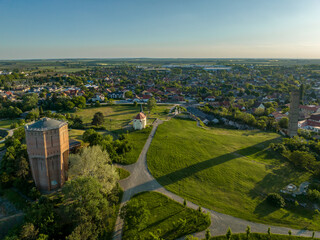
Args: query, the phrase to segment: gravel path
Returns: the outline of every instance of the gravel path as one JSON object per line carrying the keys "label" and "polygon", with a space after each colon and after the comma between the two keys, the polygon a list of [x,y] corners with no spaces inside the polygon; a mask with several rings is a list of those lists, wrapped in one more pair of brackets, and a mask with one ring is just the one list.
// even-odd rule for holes
{"label": "gravel path", "polygon": [[0,143],[6,142],[4,141],[9,137],[13,135],[13,131],[16,129],[12,129],[0,128],[0,130],[3,130],[8,131],[8,134],[4,139],[0,140]]}
{"label": "gravel path", "polygon": [[[121,207],[133,196],[138,193],[146,191],[156,191],[165,195],[178,202],[183,203],[183,198],[167,190],[156,181],[151,174],[148,169],[146,155],[159,124],[163,123],[163,121],[157,119],[153,124],[153,128],[141,152],[137,162],[130,165],[120,166],[130,172],[131,175],[127,178],[119,181],[120,184],[124,191],[123,197],[121,203]],[[287,234],[290,229],[293,235],[306,236],[312,236],[312,231],[302,230],[297,230],[284,227],[280,227],[256,223],[245,220],[204,208],[202,208],[204,212],[209,212],[211,216],[211,221],[210,230],[212,235],[224,235],[229,227],[231,228],[233,233],[244,233],[247,226],[251,226],[251,231],[254,232],[267,233],[268,228],[270,227],[272,233],[283,234]],[[113,240],[121,240],[123,225],[122,219],[118,215],[116,222]],[[205,231],[192,234],[196,237],[204,239]],[[187,201],[187,206],[194,209],[198,209],[199,206],[191,202]],[[316,232],[314,237],[320,237],[320,232]]]}

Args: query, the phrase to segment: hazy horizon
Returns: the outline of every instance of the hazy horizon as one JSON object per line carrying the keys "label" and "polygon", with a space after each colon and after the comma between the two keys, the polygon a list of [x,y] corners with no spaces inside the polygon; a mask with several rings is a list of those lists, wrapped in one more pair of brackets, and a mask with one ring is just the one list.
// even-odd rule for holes
{"label": "hazy horizon", "polygon": [[0,42],[0,60],[52,59],[105,58],[256,58],[283,59],[320,59],[320,1],[314,0],[301,1],[297,0],[264,1],[246,0],[209,0],[191,1],[187,0],[167,1],[138,0],[134,1],[123,0],[117,1],[71,1],[9,0],[0,0],[1,13],[0,18],[1,35]]}

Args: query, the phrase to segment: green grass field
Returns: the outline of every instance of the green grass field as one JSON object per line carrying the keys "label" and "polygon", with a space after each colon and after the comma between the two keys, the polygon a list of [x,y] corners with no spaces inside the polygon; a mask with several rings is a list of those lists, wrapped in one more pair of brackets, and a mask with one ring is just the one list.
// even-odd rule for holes
{"label": "green grass field", "polygon": [[10,129],[10,126],[11,124],[19,121],[18,119],[7,119],[5,120],[0,120],[0,128],[3,128]]}
{"label": "green grass field", "polygon": [[[123,236],[123,240],[136,239],[156,239],[151,237],[150,233],[154,234],[162,239],[168,240],[173,239],[195,232],[201,231],[205,229],[210,225],[210,221],[206,215],[190,208],[186,208],[181,204],[172,200],[165,196],[159,193],[153,192],[144,192],[133,197],[133,199],[138,199],[139,201],[143,201],[147,204],[147,208],[150,212],[147,226],[136,234],[131,234],[133,229],[127,228],[125,225]],[[186,221],[184,227],[179,221],[181,219]]]}
{"label": "green grass field", "polygon": [[126,134],[126,138],[132,146],[132,148],[129,152],[125,154],[125,164],[131,164],[135,163],[138,159],[140,154],[151,131],[152,127],[151,126],[144,129],[137,131],[130,132],[129,134]]}
{"label": "green grass field", "polygon": [[196,126],[196,121],[174,119],[159,126],[147,155],[148,165],[154,177],[169,190],[185,198],[202,206],[227,214],[252,221],[260,222],[275,225],[290,226],[295,228],[320,229],[320,216],[313,211],[300,207],[289,206],[284,209],[277,209],[270,206],[263,200],[269,192],[277,192],[290,183],[298,184],[309,179],[309,174],[297,172],[284,162],[280,156],[268,148],[270,142],[279,141],[280,136],[274,133],[261,132],[257,130],[243,131],[220,128],[203,129]]}
{"label": "green grass field", "polygon": [[117,168],[117,171],[119,175],[121,181],[121,179],[124,179],[130,176],[130,173],[126,170],[122,168]]}
{"label": "green grass field", "polygon": [[[91,124],[93,117],[96,112],[102,112],[105,118],[105,121],[103,125],[109,133],[110,132],[120,133],[127,130],[125,128],[134,118],[138,114],[140,110],[139,106],[136,107],[132,105],[115,105],[111,106],[104,106],[96,108],[88,108],[80,110],[75,114],[82,117],[84,124]],[[145,108],[145,112],[147,115],[147,124],[151,124],[155,118],[159,118],[164,119],[167,117],[165,110],[171,108],[171,105],[160,105],[156,107],[154,111],[149,115]]]}
{"label": "green grass field", "polygon": [[[126,134],[125,135],[126,139],[128,140],[132,147],[130,151],[125,154],[124,159],[124,164],[132,164],[136,162],[148,137],[152,129],[151,126],[144,129],[137,131],[133,131]],[[82,130],[73,129],[69,130],[69,137],[70,139],[74,139],[82,142],[82,136],[85,131],[86,130]],[[97,131],[101,134],[106,135],[110,133],[106,131],[99,131],[101,130]]]}

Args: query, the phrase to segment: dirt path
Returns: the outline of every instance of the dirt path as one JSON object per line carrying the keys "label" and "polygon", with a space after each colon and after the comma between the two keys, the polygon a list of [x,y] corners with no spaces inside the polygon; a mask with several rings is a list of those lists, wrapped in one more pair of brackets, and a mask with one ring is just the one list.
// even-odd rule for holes
{"label": "dirt path", "polygon": [[[120,184],[124,191],[123,197],[121,203],[121,207],[133,196],[138,193],[146,191],[156,191],[165,195],[178,202],[183,203],[183,198],[167,190],[158,183],[151,174],[148,169],[147,162],[147,152],[150,146],[159,124],[163,123],[163,121],[157,119],[153,124],[153,128],[141,152],[137,162],[133,164],[121,167],[130,172],[131,175],[127,178],[119,181]],[[264,224],[256,223],[245,220],[204,208],[202,208],[205,212],[209,212],[211,216],[211,221],[210,230],[212,235],[224,235],[229,227],[231,228],[233,233],[244,233],[247,226],[251,226],[251,231],[254,232],[267,233],[268,228],[270,227],[272,233],[283,234],[287,234],[290,229],[293,235],[306,236],[312,236],[312,231],[291,229],[290,228],[273,226]],[[113,240],[121,240],[123,226],[123,222],[118,215],[116,222]],[[200,239],[205,237],[205,231],[192,234]],[[187,206],[194,209],[198,209],[199,206],[191,202],[187,202]],[[320,237],[320,232],[316,232],[314,237]]]}

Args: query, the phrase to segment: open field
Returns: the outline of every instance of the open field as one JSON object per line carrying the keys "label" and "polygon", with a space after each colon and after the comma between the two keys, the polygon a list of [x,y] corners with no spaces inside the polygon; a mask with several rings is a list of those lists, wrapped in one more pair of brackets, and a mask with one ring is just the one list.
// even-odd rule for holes
{"label": "open field", "polygon": [[289,205],[284,209],[277,209],[267,204],[264,200],[268,193],[277,192],[290,183],[298,184],[309,179],[309,174],[297,172],[281,159],[279,155],[268,149],[270,143],[279,140],[279,135],[256,130],[250,131],[243,131],[218,128],[204,129],[197,127],[195,121],[174,119],[160,125],[153,140],[147,156],[149,169],[158,182],[171,191],[199,205],[227,214],[252,221],[274,225],[289,226],[294,228],[303,229],[319,230],[320,224],[320,216],[312,210]]}
{"label": "open field", "polygon": [[135,163],[138,159],[141,152],[150,133],[152,128],[151,127],[147,127],[147,128],[137,131],[129,132],[131,133],[126,134],[126,138],[132,146],[132,148],[129,152],[125,154],[124,159],[125,157],[125,163],[127,164],[131,164]]}
{"label": "open field", "polygon": [[0,120],[0,128],[5,128],[10,129],[10,126],[11,124],[19,121],[18,119],[7,119],[5,120]]}
{"label": "open field", "polygon": [[[123,235],[123,240],[136,239],[135,236],[139,236],[139,239],[152,239],[150,233],[152,233],[162,239],[168,240],[173,239],[186,235],[190,233],[197,232],[205,229],[209,226],[210,222],[206,215],[199,212],[195,210],[189,208],[185,208],[182,204],[178,203],[159,193],[153,192],[144,192],[137,195],[132,198],[141,201],[145,202],[150,213],[147,226],[143,229],[133,234],[132,229],[125,227]],[[181,220],[185,221],[184,226],[181,222]]]}
{"label": "open field", "polygon": [[[124,159],[124,164],[131,164],[136,162],[145,143],[150,133],[151,129],[151,127],[147,127],[147,128],[137,131],[135,131],[129,132],[125,134],[125,138],[129,141],[129,144],[133,147],[130,151],[125,154]],[[77,140],[82,142],[82,136],[85,131],[86,130],[70,129],[69,132],[69,138]],[[96,131],[103,135],[111,134],[107,131],[97,130],[99,131]]]}
{"label": "open field", "polygon": [[[136,106],[127,104],[129,105],[123,105],[103,106],[95,108],[88,108],[80,110],[75,114],[78,115],[83,119],[84,124],[91,124],[93,117],[96,112],[102,112],[105,118],[104,126],[108,132],[112,132],[117,133],[126,132],[125,128],[128,124],[132,124],[131,122],[134,118],[140,111],[140,106]],[[152,113],[149,114],[145,108],[144,111],[147,115],[148,121],[147,119],[147,124],[151,124],[155,118],[159,118],[163,119],[167,118],[166,109],[170,109],[173,105],[158,105]]]}

